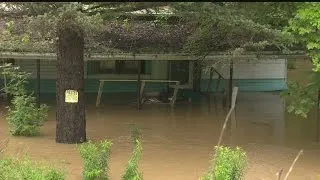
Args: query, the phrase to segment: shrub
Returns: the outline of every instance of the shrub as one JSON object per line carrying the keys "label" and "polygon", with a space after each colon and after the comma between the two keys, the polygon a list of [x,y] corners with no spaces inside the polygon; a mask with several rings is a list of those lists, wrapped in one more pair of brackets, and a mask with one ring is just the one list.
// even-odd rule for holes
{"label": "shrub", "polygon": [[65,173],[61,171],[59,171],[54,168],[48,166],[44,166],[39,164],[33,163],[30,159],[26,158],[25,158],[21,160],[6,157],[1,159],[0,160],[0,179],[7,180],[64,180],[65,178]]}
{"label": "shrub", "polygon": [[26,95],[23,95],[19,96],[14,96],[12,102],[12,107],[9,107],[9,110],[7,115],[7,119],[9,123],[10,127],[11,134],[15,136],[35,136],[39,134],[40,132],[40,128],[47,117],[48,107],[45,105],[41,105],[40,108],[37,108],[35,102],[35,98],[31,96]]}
{"label": "shrub", "polygon": [[142,180],[143,178],[142,173],[138,171],[138,167],[139,161],[141,158],[142,150],[142,146],[139,140],[137,139],[136,141],[134,150],[132,155],[126,167],[124,175],[122,176],[122,180]]}
{"label": "shrub", "polygon": [[221,147],[216,147],[217,155],[215,161],[215,166],[214,171],[211,167],[211,170],[201,179],[204,180],[239,180],[243,179],[243,177],[247,164],[247,158],[246,154],[243,150],[238,147],[236,149],[232,149],[228,147],[227,147],[219,146]]}
{"label": "shrub", "polygon": [[78,147],[80,154],[80,155],[84,162],[84,164],[83,179],[88,180],[92,180],[101,179],[105,180],[109,179],[108,174],[108,167],[111,151],[112,142],[110,141],[104,140],[106,141],[102,141],[98,144],[95,144],[90,141],[86,143],[80,144]]}
{"label": "shrub", "polygon": [[131,128],[131,139],[134,145],[135,145],[134,148],[131,158],[130,158],[126,167],[124,175],[122,177],[123,180],[142,180],[143,178],[142,173],[138,171],[139,160],[141,159],[142,150],[142,146],[140,141],[141,137],[141,131],[134,125],[132,125]]}
{"label": "shrub", "polygon": [[10,127],[11,134],[17,136],[34,136],[40,134],[40,128],[43,124],[43,121],[47,118],[48,107],[45,105],[41,105],[40,108],[36,108],[35,98],[30,94],[28,94],[25,88],[25,84],[27,83],[27,79],[31,74],[21,71],[19,67],[14,67],[10,64],[6,64],[0,67],[3,71],[2,74],[5,75],[8,80],[8,82],[4,89],[7,94],[11,94],[13,96],[7,117]]}

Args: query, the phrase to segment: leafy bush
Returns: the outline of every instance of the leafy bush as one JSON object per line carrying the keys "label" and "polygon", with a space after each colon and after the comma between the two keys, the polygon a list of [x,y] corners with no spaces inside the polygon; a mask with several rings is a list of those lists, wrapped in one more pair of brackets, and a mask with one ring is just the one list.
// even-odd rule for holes
{"label": "leafy bush", "polygon": [[47,116],[48,107],[45,105],[41,105],[40,108],[37,108],[35,102],[35,98],[31,96],[25,95],[20,95],[22,96],[17,96],[13,97],[12,104],[13,108],[9,107],[9,111],[7,115],[7,119],[9,123],[11,129],[10,130],[12,135],[19,136],[19,135],[26,136],[35,136],[39,134],[40,132],[40,128],[45,120]]}
{"label": "leafy bush", "polygon": [[17,136],[34,136],[40,134],[40,128],[43,124],[44,120],[46,119],[48,110],[48,106],[41,104],[40,108],[36,107],[35,98],[30,94],[28,94],[25,88],[25,84],[27,83],[27,79],[31,74],[21,71],[19,67],[14,67],[10,64],[6,64],[0,67],[3,71],[2,74],[9,80],[7,84],[4,89],[7,94],[13,95],[13,98],[11,102],[11,107],[9,107],[9,112],[7,116],[7,119],[9,122],[11,134]]}
{"label": "leafy bush", "polygon": [[221,147],[216,147],[217,154],[216,159],[215,166],[213,170],[212,169],[201,179],[204,180],[239,180],[243,179],[244,172],[246,168],[247,164],[247,158],[246,154],[243,150],[238,147],[234,150],[228,147],[219,146]]}
{"label": "leafy bush", "polygon": [[84,161],[84,164],[83,179],[88,180],[104,179],[105,180],[109,179],[108,176],[108,167],[111,151],[112,142],[105,140],[106,141],[102,141],[98,144],[95,144],[90,141],[87,142],[79,145],[78,148],[80,152],[81,157]]}
{"label": "leafy bush", "polygon": [[122,177],[123,180],[142,180],[143,178],[142,173],[138,171],[139,160],[141,159],[142,150],[142,146],[140,141],[141,137],[141,131],[134,125],[132,125],[131,128],[131,139],[134,145],[135,145],[133,153],[127,164],[124,175]]}
{"label": "leafy bush", "polygon": [[317,83],[306,86],[301,85],[297,82],[288,82],[288,86],[287,90],[281,92],[280,94],[281,98],[284,98],[286,102],[286,109],[288,113],[291,113],[299,116],[304,118],[308,118],[307,117],[312,108],[316,106],[317,102],[317,95],[318,87]]}
{"label": "leafy bush", "polygon": [[139,161],[141,158],[142,150],[142,146],[139,140],[137,139],[136,141],[134,150],[132,155],[126,167],[126,169],[124,175],[122,176],[122,180],[142,180],[143,178],[142,173],[138,171],[138,167]]}
{"label": "leafy bush", "polygon": [[38,164],[33,163],[30,159],[26,158],[22,160],[20,160],[6,157],[2,159],[0,159],[0,179],[5,180],[64,180],[65,178],[65,173],[61,171],[59,171],[51,167],[46,166],[42,166]]}

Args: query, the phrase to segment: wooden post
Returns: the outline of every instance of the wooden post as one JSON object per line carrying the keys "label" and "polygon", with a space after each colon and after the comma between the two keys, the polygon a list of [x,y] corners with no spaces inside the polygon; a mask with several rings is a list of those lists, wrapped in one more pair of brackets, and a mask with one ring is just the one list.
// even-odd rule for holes
{"label": "wooden post", "polygon": [[141,81],[141,85],[140,88],[141,86],[140,91],[140,100],[143,95],[143,93],[145,85],[145,81]]}
{"label": "wooden post", "polygon": [[[238,91],[238,87],[234,87],[231,93],[231,107],[226,117],[221,131],[220,134],[217,145],[217,147],[220,147],[222,141],[223,135],[227,125],[232,112],[233,112],[236,104],[236,100]],[[216,163],[216,159],[218,152],[219,151],[215,151],[215,153],[213,159],[213,163],[211,168],[214,169],[215,169]]]}
{"label": "wooden post", "polygon": [[220,86],[220,82],[222,77],[219,75],[216,88],[216,92],[217,94]]}
{"label": "wooden post", "polygon": [[102,94],[104,85],[104,81],[100,80],[100,83],[97,97],[96,102],[96,107],[99,107],[100,105]]}
{"label": "wooden post", "polygon": [[207,88],[207,93],[209,93],[209,88],[211,87],[213,76],[213,71],[214,73],[213,67],[210,67],[210,77],[209,82]]}
{"label": "wooden post", "polygon": [[232,89],[233,83],[233,59],[231,59],[230,65],[230,69],[229,74],[230,72],[229,79],[229,108],[231,108],[232,104],[232,91],[233,87]]}
{"label": "wooden post", "polygon": [[318,102],[317,106],[318,104],[317,111],[317,125],[316,129],[317,128],[316,132],[317,136],[316,138],[316,142],[319,143],[320,139],[320,131],[319,133],[320,129],[320,89],[318,89],[318,100],[317,104]]}
{"label": "wooden post", "polygon": [[140,78],[141,74],[141,62],[142,61],[138,60],[138,65],[137,72],[138,70],[138,75],[137,79],[138,83],[137,82],[138,86],[137,84],[138,91],[137,96],[138,94],[137,101],[137,107],[139,111],[141,108],[141,93],[140,95],[141,89],[141,76]]}
{"label": "wooden post", "polygon": [[36,87],[37,97],[37,107],[40,108],[40,59],[37,59],[36,61],[37,77]]}
{"label": "wooden post", "polygon": [[171,102],[171,103],[172,108],[175,104],[178,92],[180,83],[180,81],[178,81],[177,83],[176,81],[176,86],[174,90]]}

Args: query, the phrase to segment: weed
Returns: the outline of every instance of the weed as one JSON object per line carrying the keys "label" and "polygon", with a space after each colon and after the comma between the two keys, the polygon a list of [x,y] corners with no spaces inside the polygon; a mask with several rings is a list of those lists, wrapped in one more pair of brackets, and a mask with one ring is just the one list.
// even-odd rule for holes
{"label": "weed", "polygon": [[94,180],[98,179],[102,180],[107,180],[109,179],[108,174],[109,168],[108,166],[110,158],[112,142],[110,141],[104,140],[106,141],[102,141],[98,144],[95,144],[90,141],[87,142],[79,145],[78,147],[81,156],[84,161],[84,165],[83,178],[85,180]]}
{"label": "weed", "polygon": [[37,109],[35,102],[35,98],[31,96],[25,95],[20,95],[22,96],[17,96],[13,97],[12,103],[12,107],[9,107],[9,110],[7,115],[7,119],[9,123],[10,127],[11,134],[15,136],[35,136],[39,134],[40,134],[40,128],[47,117],[48,107],[45,105],[41,105],[41,107]]}
{"label": "weed", "polygon": [[36,107],[35,98],[30,94],[28,94],[25,88],[25,84],[27,83],[27,79],[31,74],[21,71],[19,67],[13,67],[12,64],[6,64],[0,67],[3,71],[2,74],[8,79],[8,83],[6,85],[4,89],[7,94],[13,95],[12,104],[9,108],[9,112],[7,115],[7,119],[9,123],[10,127],[11,134],[15,136],[34,136],[40,134],[40,128],[43,124],[43,121],[47,118],[48,106],[44,105],[44,104],[40,106],[40,108]]}
{"label": "weed", "polygon": [[221,147],[216,147],[217,155],[215,160],[216,164],[214,169],[211,168],[208,173],[206,173],[202,180],[239,180],[243,179],[244,172],[246,168],[247,164],[247,157],[244,151],[238,147],[236,149],[232,149],[228,147],[219,146]]}
{"label": "weed", "polygon": [[143,178],[143,177],[142,173],[138,171],[139,160],[141,159],[142,150],[142,146],[139,140],[137,139],[135,143],[135,147],[132,155],[128,162],[127,166],[126,167],[124,175],[122,176],[122,180],[142,180]]}
{"label": "weed", "polygon": [[0,159],[0,179],[7,180],[64,180],[65,178],[65,173],[61,171],[59,171],[54,168],[48,166],[44,166],[33,162],[28,158],[24,158],[21,160],[16,159],[7,157],[3,157],[5,158]]}

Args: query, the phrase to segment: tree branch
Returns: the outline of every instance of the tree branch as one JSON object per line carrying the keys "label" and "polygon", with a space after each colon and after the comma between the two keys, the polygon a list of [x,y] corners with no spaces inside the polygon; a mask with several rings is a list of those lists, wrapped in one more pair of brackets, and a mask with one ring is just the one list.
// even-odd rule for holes
{"label": "tree branch", "polygon": [[284,180],[287,180],[296,162],[300,156],[303,152],[303,150],[300,150],[300,151],[297,155],[290,167],[290,168],[285,177]]}

